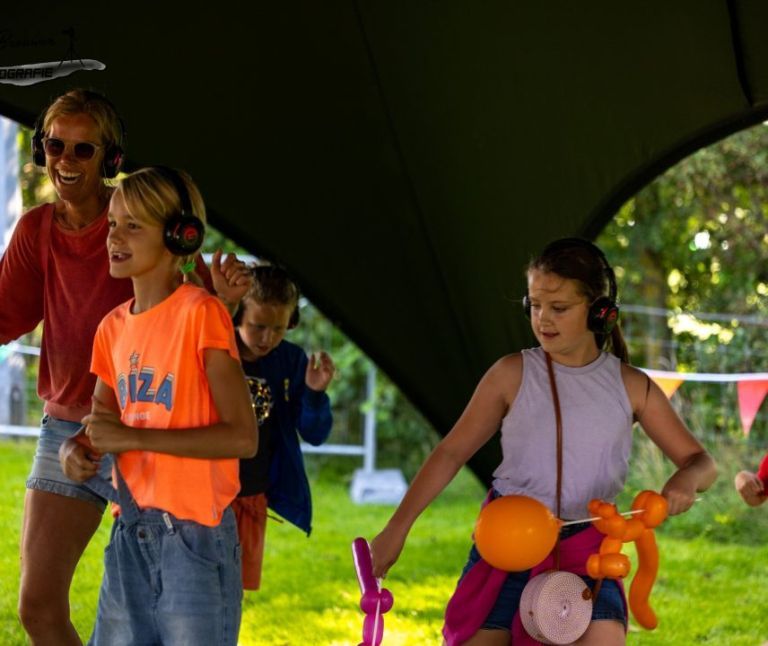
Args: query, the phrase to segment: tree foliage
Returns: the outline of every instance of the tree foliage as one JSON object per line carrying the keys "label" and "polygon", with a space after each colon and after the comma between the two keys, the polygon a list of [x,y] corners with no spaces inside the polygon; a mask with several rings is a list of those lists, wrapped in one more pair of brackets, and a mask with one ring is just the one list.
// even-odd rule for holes
{"label": "tree foliage", "polygon": [[[768,216],[768,127],[760,125],[734,135],[692,155],[664,173],[627,202],[597,240],[615,266],[622,302],[671,310],[673,314],[663,317],[628,313],[622,314],[635,362],[648,367],[686,371],[736,373],[768,370]],[[681,387],[678,403],[686,415],[702,427],[715,431],[738,433],[735,385],[699,384]],[[755,424],[755,435],[765,436],[765,415]],[[725,316],[708,316],[704,313],[718,313]]]}

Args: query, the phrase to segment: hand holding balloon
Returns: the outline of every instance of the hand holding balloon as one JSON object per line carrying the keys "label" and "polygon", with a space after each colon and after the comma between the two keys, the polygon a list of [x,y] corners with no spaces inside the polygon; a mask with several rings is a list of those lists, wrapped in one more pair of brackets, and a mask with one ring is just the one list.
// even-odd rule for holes
{"label": "hand holding balloon", "polygon": [[697,480],[695,473],[685,470],[679,470],[671,476],[662,489],[661,494],[667,500],[668,506],[668,515],[673,516],[687,511],[697,500]]}
{"label": "hand holding balloon", "polygon": [[360,606],[366,616],[363,625],[363,641],[358,646],[379,646],[383,637],[383,620],[382,615],[390,610],[393,604],[393,597],[389,589],[381,589],[379,580],[374,577],[369,545],[365,539],[358,537],[352,542],[352,548],[355,566],[362,596]]}

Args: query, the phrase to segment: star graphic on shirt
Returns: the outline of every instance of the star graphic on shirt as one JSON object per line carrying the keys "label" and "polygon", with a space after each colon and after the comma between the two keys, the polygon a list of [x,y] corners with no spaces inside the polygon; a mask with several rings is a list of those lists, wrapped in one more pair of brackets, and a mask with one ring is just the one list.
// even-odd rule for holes
{"label": "star graphic on shirt", "polygon": [[140,355],[134,351],[130,356],[129,358],[130,364],[132,369],[137,369],[138,367],[138,363]]}

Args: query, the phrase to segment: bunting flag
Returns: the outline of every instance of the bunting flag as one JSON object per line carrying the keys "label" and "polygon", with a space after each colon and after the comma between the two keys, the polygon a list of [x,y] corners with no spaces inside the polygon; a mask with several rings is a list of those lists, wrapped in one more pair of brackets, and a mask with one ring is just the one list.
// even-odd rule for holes
{"label": "bunting flag", "polygon": [[745,436],[748,436],[757,413],[764,399],[768,393],[768,380],[760,380],[758,381],[743,381],[738,383],[737,387],[740,415]]}
{"label": "bunting flag", "polygon": [[748,436],[757,414],[768,392],[768,373],[741,373],[729,374],[707,373],[683,373],[640,368],[658,384],[667,397],[671,397],[683,381],[714,382],[725,383],[736,382],[737,388],[739,411],[744,435]]}
{"label": "bunting flag", "polygon": [[651,377],[656,382],[667,397],[670,399],[684,380],[679,378],[657,377]]}

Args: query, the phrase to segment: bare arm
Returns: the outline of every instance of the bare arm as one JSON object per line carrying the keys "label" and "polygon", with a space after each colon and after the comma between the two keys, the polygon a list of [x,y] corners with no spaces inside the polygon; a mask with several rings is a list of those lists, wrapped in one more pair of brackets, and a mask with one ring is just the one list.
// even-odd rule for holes
{"label": "bare arm", "polygon": [[500,360],[490,368],[479,383],[471,399],[457,423],[433,451],[419,470],[404,498],[383,530],[372,540],[371,547],[374,576],[382,577],[396,561],[403,547],[407,535],[416,519],[429,504],[448,484],[459,470],[479,448],[487,442],[499,428],[502,420],[517,393],[522,375],[522,358],[518,355],[511,355]]}
{"label": "bare arm", "polygon": [[258,431],[247,386],[240,364],[225,351],[217,349],[205,349],[206,373],[216,408],[219,413],[219,421],[206,427],[179,429],[168,432],[163,429],[140,428],[128,427],[120,421],[118,406],[113,390],[99,379],[94,394],[94,405],[91,414],[83,419],[90,442],[97,451],[116,453],[132,450],[152,451],[185,457],[214,459],[251,457],[255,455],[258,445]]}
{"label": "bare arm", "polygon": [[713,459],[682,421],[661,389],[653,381],[647,391],[648,378],[644,373],[628,366],[623,366],[623,377],[633,408],[643,429],[650,438],[678,468],[667,481],[661,492],[668,501],[670,515],[679,514],[689,509],[696,499],[696,493],[706,490],[717,478],[717,470]]}

